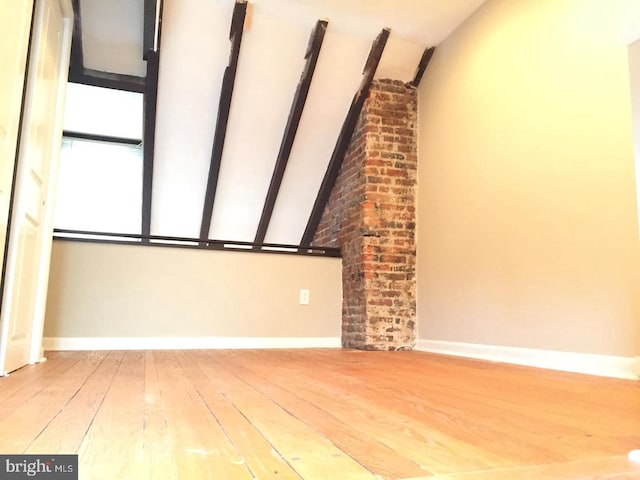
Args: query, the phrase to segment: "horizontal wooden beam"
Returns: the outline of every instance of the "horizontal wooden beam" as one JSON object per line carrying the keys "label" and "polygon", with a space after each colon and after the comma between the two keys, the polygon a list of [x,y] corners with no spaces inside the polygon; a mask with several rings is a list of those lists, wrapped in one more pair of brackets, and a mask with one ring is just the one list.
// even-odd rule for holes
{"label": "horizontal wooden beam", "polygon": [[360,85],[354,96],[346,117],[341,129],[335,146],[313,207],[300,243],[304,247],[310,246],[333,188],[337,179],[338,175],[361,111],[367,96],[390,32],[386,27],[380,33],[373,43],[366,63]]}
{"label": "horizontal wooden beam", "polygon": [[327,21],[318,20],[311,34],[305,56],[306,61],[294,97],[280,147],[263,209],[255,238],[256,244],[264,241],[268,227],[293,145],[310,87],[328,23]]}
{"label": "horizontal wooden beam", "polygon": [[80,73],[70,73],[69,82],[104,88],[140,93],[144,93],[146,80],[145,77],[140,77],[129,75],[105,72],[87,69],[83,69]]}
{"label": "horizontal wooden beam", "polygon": [[63,137],[92,141],[95,141],[111,143],[115,143],[131,145],[139,145],[142,143],[142,139],[131,138],[123,137],[118,137],[106,135],[98,134],[94,134],[82,132],[78,132],[65,130],[63,133]]}
{"label": "horizontal wooden beam", "polygon": [[242,0],[236,2],[233,13],[229,37],[231,42],[229,63],[224,72],[213,141],[209,172],[207,181],[200,232],[200,238],[204,240],[208,237],[213,213],[213,209],[224,145],[238,62],[247,6],[247,2]]}
{"label": "horizontal wooden beam", "polygon": [[198,238],[120,233],[62,229],[55,229],[53,239],[58,240],[81,242],[167,247],[191,248],[209,250],[222,250],[280,254],[312,255],[316,256],[341,257],[341,249],[332,247],[310,247],[302,250],[298,245],[267,243],[256,244],[249,242],[226,240],[215,240],[207,239],[204,243]]}

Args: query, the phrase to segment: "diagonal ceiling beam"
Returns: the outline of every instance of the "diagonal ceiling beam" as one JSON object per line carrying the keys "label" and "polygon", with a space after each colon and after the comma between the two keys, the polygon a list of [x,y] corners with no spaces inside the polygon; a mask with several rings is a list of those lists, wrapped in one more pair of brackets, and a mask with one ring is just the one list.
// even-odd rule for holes
{"label": "diagonal ceiling beam", "polygon": [[72,36],[72,40],[70,60],[69,80],[73,82],[75,78],[82,76],[84,68],[82,38],[82,20],[80,6],[80,0],[72,0],[72,5],[74,13],[74,24]]}
{"label": "diagonal ceiling beam", "polygon": [[302,247],[310,246],[335,183],[360,114],[368,93],[387,41],[390,31],[384,28],[374,41],[364,68],[363,75],[360,85],[354,96],[350,107],[340,132],[317,196],[300,243]]}
{"label": "diagonal ceiling beam", "polygon": [[265,237],[292,148],[308,94],[328,23],[323,20],[318,20],[311,34],[305,56],[306,61],[293,100],[282,140],[271,180],[254,241],[258,245],[264,242]]}
{"label": "diagonal ceiling beam", "polygon": [[144,17],[143,24],[144,22],[143,37],[143,60],[147,60],[147,53],[152,50],[156,50],[155,46],[157,17],[159,12],[158,0],[144,0]]}
{"label": "diagonal ceiling beam", "polygon": [[142,190],[142,206],[141,233],[144,237],[150,235],[153,175],[154,164],[157,96],[158,90],[159,68],[160,55],[159,51],[149,50],[146,55],[147,69],[147,79],[143,99],[143,167]]}
{"label": "diagonal ceiling beam", "polygon": [[214,201],[217,187],[224,144],[238,62],[245,18],[247,6],[246,0],[240,0],[235,3],[229,36],[231,44],[229,63],[224,73],[215,129],[206,191],[199,239],[204,240],[208,238],[212,218]]}
{"label": "diagonal ceiling beam", "polygon": [[145,77],[141,77],[123,74],[119,74],[88,69],[83,69],[83,71],[79,74],[69,78],[70,83],[75,83],[92,86],[132,92],[141,93],[145,92],[145,85],[146,81]]}
{"label": "diagonal ceiling beam", "polygon": [[420,62],[418,66],[413,80],[408,84],[417,88],[419,85],[431,59],[435,51],[435,47],[431,47],[425,49],[421,58]]}
{"label": "diagonal ceiling beam", "polygon": [[[156,4],[152,14],[154,19],[153,26],[153,42],[145,53],[144,57],[147,63],[146,79],[143,100],[143,166],[141,232],[144,244],[150,241],[143,236],[149,236],[151,232],[152,193],[155,147],[156,117],[159,75],[160,53],[160,42],[163,7],[163,0],[159,0]],[[145,10],[147,6],[145,2]]]}

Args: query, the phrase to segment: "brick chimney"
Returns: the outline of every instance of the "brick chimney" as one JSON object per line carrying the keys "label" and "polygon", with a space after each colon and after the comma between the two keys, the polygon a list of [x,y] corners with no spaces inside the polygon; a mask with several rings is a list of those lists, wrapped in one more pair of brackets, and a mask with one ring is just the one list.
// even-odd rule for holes
{"label": "brick chimney", "polygon": [[343,347],[371,350],[389,350],[414,344],[416,316],[416,278],[415,205],[417,169],[417,96],[415,88],[398,81],[375,80],[360,116],[335,185],[313,241],[317,246],[337,246],[342,249],[343,273],[342,343]]}

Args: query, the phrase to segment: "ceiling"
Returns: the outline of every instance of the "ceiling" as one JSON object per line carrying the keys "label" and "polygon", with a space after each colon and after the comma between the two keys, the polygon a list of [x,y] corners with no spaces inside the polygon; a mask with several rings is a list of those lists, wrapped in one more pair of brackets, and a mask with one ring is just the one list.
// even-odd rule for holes
{"label": "ceiling", "polygon": [[140,76],[145,76],[146,66],[142,59],[143,53],[143,34],[144,0],[79,0],[81,19],[83,57],[85,68],[99,71]]}
{"label": "ceiling", "polygon": [[[245,28],[250,28],[253,12],[304,26],[321,19],[329,20],[332,29],[348,35],[372,38],[384,27],[390,28],[395,39],[416,44],[422,47],[437,45],[486,0],[251,0]],[[142,43],[144,0],[80,0],[82,20],[82,36],[85,67],[99,71],[144,76],[145,64],[142,60]],[[233,4],[233,0],[205,0],[210,3],[229,6]]]}
{"label": "ceiling", "polygon": [[[329,22],[300,123],[264,241],[298,246],[348,110],[363,77],[363,71],[372,43],[383,27],[392,30],[376,72],[376,77],[412,82],[425,49],[441,42],[485,0],[255,0],[248,5],[211,224],[208,239],[253,242],[295,93],[305,65],[305,54],[312,29],[320,18]],[[199,236],[217,114],[224,74],[230,59],[229,32],[235,4],[234,0],[164,0],[156,124],[151,223],[151,234],[195,238]],[[144,0],[78,0],[81,14],[81,32],[84,67],[93,71],[144,78],[146,70],[143,53]]]}

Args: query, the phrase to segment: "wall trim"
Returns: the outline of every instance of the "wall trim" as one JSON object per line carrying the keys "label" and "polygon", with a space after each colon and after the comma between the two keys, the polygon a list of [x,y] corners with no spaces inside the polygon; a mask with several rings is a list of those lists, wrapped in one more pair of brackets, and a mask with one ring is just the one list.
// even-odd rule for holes
{"label": "wall trim", "polygon": [[195,349],[261,349],[284,348],[341,348],[341,341],[340,337],[44,337],[43,342],[44,350],[54,351],[65,350],[138,350]]}
{"label": "wall trim", "polygon": [[578,373],[624,379],[640,380],[640,357],[628,357],[569,352],[545,350],[525,348],[443,341],[424,340],[417,340],[415,350],[491,361]]}

